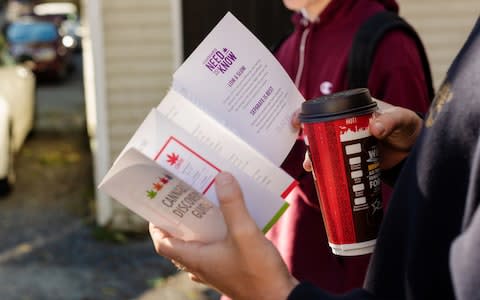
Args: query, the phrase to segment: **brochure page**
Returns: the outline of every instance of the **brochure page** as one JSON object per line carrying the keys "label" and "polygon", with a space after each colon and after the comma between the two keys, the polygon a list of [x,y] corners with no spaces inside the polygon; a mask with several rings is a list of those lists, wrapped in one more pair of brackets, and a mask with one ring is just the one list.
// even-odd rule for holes
{"label": "brochure page", "polygon": [[224,17],[187,59],[174,74],[172,88],[188,99],[234,133],[264,156],[269,158],[277,167],[284,160],[297,138],[298,132],[291,127],[291,119],[294,112],[299,109],[304,99],[286,72],[276,59],[262,43],[242,24],[229,12]]}
{"label": "brochure page", "polygon": [[[220,158],[208,147],[194,139],[186,132],[177,126],[156,110],[153,109],[142,124],[103,180],[99,187],[100,188],[138,214],[162,228],[170,228],[171,233],[179,235],[183,238],[204,240],[221,238],[225,230],[219,225],[223,219],[219,217],[218,204],[214,187],[214,178],[222,170],[231,172],[239,181],[244,190],[247,206],[258,226],[265,231],[277,220],[288,206],[281,197],[281,191],[274,193],[228,162]],[[215,226],[215,229],[208,230],[211,226]]]}
{"label": "brochure page", "polygon": [[185,98],[173,90],[171,90],[162,101],[157,110],[200,141],[211,148],[217,155],[228,161],[261,184],[267,186],[272,192],[285,191],[285,186],[289,186],[294,183],[294,179],[272,162],[258,152],[252,147],[229,130]]}

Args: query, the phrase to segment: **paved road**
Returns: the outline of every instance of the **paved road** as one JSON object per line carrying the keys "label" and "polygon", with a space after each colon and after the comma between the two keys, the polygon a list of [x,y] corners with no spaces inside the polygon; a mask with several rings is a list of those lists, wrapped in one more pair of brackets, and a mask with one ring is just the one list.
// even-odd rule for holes
{"label": "paved road", "polygon": [[36,114],[37,112],[35,127],[38,131],[51,131],[76,132],[83,130],[85,121],[85,110],[82,71],[82,63],[81,54],[74,55],[74,69],[68,78],[61,82],[57,82],[49,80],[39,80],[37,91]]}
{"label": "paved road", "polygon": [[177,272],[170,262],[155,254],[150,240],[147,235],[133,236],[97,228],[91,216],[94,208],[91,157],[84,128],[85,118],[80,56],[77,56],[77,69],[69,79],[61,83],[40,83],[38,87],[35,132],[27,141],[17,158],[16,165],[18,181],[13,193],[0,201],[0,299],[11,300],[61,300],[108,300],[112,299],[165,300],[206,300],[217,299],[218,295],[203,286],[191,283],[183,272]]}

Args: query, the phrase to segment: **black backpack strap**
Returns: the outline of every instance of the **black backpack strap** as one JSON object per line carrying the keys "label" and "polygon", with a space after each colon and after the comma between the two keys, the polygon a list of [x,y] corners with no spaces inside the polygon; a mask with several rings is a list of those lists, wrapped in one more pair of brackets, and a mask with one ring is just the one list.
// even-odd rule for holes
{"label": "black backpack strap", "polygon": [[425,49],[416,31],[402,18],[395,13],[387,11],[383,11],[372,16],[365,21],[358,30],[354,38],[348,61],[347,72],[348,87],[352,88],[367,87],[368,79],[373,61],[376,48],[384,35],[391,30],[401,30],[413,39],[419,52],[427,86],[430,100],[433,100],[434,92],[430,67]]}
{"label": "black backpack strap", "polygon": [[275,54],[282,45],[290,36],[293,32],[294,31],[293,28],[290,28],[290,29],[283,33],[283,35],[272,44],[268,47],[271,53]]}

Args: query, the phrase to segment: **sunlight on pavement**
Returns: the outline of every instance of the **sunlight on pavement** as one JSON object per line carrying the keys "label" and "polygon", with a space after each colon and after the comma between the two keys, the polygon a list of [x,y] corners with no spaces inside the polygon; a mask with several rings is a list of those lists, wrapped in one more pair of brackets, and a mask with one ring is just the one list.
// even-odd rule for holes
{"label": "sunlight on pavement", "polygon": [[204,285],[190,281],[187,273],[183,272],[179,272],[156,282],[153,287],[142,294],[134,300],[156,300],[160,299],[165,300],[205,300],[212,299],[212,295],[217,294]]}
{"label": "sunlight on pavement", "polygon": [[2,252],[0,252],[0,264],[7,262],[10,260],[17,258],[30,253],[34,251],[39,248],[43,247],[48,244],[59,240],[77,230],[83,228],[81,227],[85,225],[83,221],[77,221],[65,227],[54,235],[46,237],[41,236],[36,238],[31,241],[21,243],[16,246]]}

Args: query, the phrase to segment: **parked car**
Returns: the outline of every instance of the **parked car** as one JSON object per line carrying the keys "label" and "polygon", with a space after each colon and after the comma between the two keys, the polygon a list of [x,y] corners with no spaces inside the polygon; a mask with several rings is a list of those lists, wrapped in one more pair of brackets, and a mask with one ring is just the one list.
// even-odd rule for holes
{"label": "parked car", "polygon": [[32,14],[33,12],[33,2],[30,0],[8,0],[5,7],[4,12],[5,10],[5,20],[9,23],[14,21],[23,16]]}
{"label": "parked car", "polygon": [[13,63],[13,59],[8,55],[6,49],[1,49],[2,44],[0,39],[0,196],[8,194],[14,185],[15,179],[14,159],[16,154],[21,148],[28,135],[33,130],[35,109],[35,90],[36,82],[34,74],[26,67]]}
{"label": "parked car", "polygon": [[33,8],[33,14],[39,18],[51,21],[58,25],[60,32],[63,36],[63,42],[65,46],[77,50],[81,50],[81,37],[82,33],[79,14],[75,4],[68,2],[48,2],[35,5]]}
{"label": "parked car", "polygon": [[35,74],[39,76],[48,75],[53,75],[54,78],[62,80],[67,76],[73,65],[72,60],[72,49],[66,47],[63,41],[63,37],[59,32],[58,28],[54,23],[47,21],[40,21],[34,18],[26,17],[13,22],[7,27],[6,32],[7,40],[11,54],[17,62],[21,63],[29,61],[33,62],[33,70]]}

